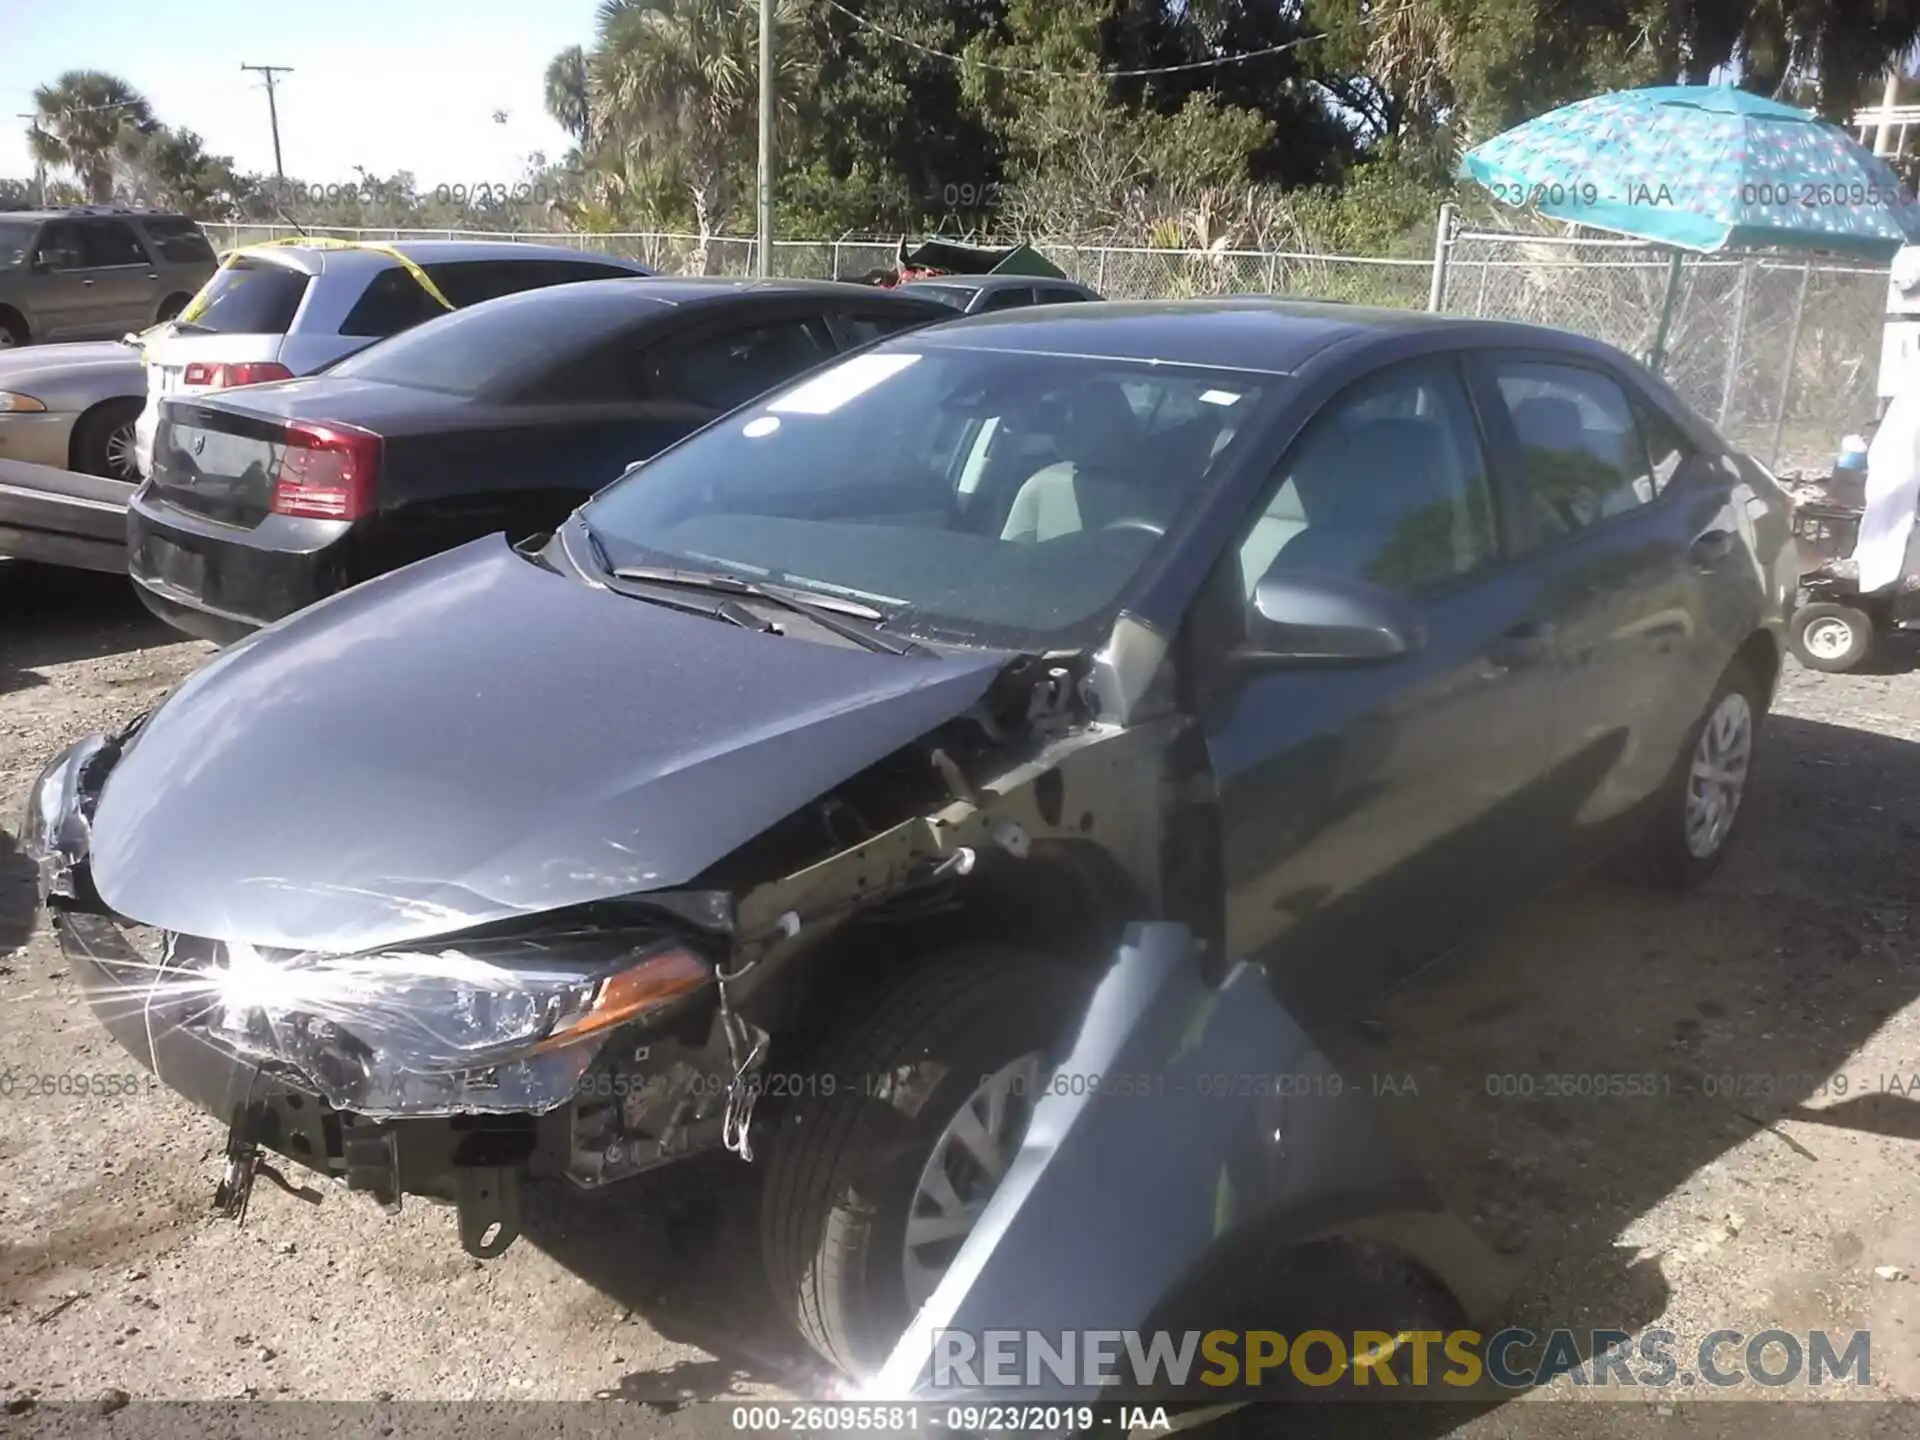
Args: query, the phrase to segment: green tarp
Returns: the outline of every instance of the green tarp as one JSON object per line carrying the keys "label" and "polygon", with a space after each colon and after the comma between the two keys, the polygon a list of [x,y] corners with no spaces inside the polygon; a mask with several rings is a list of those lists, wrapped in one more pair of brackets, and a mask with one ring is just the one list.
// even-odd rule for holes
{"label": "green tarp", "polygon": [[899,262],[901,266],[964,275],[1004,274],[1066,279],[1066,274],[1026,243],[1011,247],[988,247],[933,238],[909,250],[904,240],[900,247]]}

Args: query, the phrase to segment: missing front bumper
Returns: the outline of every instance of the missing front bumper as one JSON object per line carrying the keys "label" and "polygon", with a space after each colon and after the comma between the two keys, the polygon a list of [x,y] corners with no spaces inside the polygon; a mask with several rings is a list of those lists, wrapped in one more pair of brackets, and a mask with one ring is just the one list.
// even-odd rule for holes
{"label": "missing front bumper", "polygon": [[409,1194],[458,1206],[462,1243],[474,1254],[488,1259],[502,1252],[519,1233],[519,1195],[526,1176],[564,1170],[569,1152],[570,1113],[564,1108],[544,1116],[494,1115],[377,1119],[335,1108],[297,1073],[244,1056],[192,1022],[194,1001],[166,998],[154,983],[157,961],[143,953],[126,929],[108,917],[67,909],[53,910],[54,933],[96,1016],[112,1037],[169,1088],[228,1125],[227,1170],[221,1208],[242,1215],[260,1152],[270,1153],[396,1210]]}

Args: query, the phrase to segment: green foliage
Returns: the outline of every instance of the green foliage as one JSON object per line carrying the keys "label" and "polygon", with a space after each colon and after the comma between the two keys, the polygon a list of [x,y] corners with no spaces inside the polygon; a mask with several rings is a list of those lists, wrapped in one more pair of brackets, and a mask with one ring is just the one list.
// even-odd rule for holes
{"label": "green foliage", "polygon": [[102,71],[74,70],[63,73],[54,83],[38,87],[33,94],[34,113],[28,133],[31,152],[37,162],[49,167],[70,169],[90,200],[101,204],[113,199],[115,149],[123,135],[153,121],[150,103],[121,78]]}

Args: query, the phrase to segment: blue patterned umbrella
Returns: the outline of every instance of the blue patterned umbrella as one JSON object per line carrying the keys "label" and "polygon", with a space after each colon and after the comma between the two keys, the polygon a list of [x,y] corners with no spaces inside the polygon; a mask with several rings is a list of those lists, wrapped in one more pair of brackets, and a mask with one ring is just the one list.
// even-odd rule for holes
{"label": "blue patterned umbrella", "polygon": [[1555,218],[1695,252],[1774,246],[1840,252],[1886,261],[1904,244],[1920,243],[1920,206],[1907,196],[1893,170],[1844,131],[1803,111],[1728,85],[1649,88],[1608,93],[1556,109],[1487,141],[1465,155],[1460,170],[1505,204],[1528,207]]}
{"label": "blue patterned umbrella", "polygon": [[1791,247],[1887,260],[1905,244],[1920,243],[1920,205],[1906,194],[1891,167],[1839,128],[1797,109],[1728,85],[1649,88],[1612,92],[1561,107],[1485,142],[1464,156],[1458,173],[1477,182],[1502,203],[1570,222],[1668,246],[1674,251],[1649,363],[1657,371],[1663,360],[1680,278],[1681,251],[1712,252],[1725,248]]}

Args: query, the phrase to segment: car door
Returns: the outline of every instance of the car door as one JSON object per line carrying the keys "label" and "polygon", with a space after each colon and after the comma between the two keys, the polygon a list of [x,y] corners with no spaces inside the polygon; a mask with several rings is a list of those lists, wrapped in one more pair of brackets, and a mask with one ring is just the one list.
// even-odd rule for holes
{"label": "car door", "polygon": [[1329,401],[1274,468],[1256,512],[1209,586],[1217,613],[1243,617],[1260,576],[1279,571],[1362,578],[1398,591],[1418,608],[1427,636],[1416,652],[1390,661],[1348,666],[1245,664],[1232,659],[1233,645],[1193,638],[1203,663],[1199,709],[1218,791],[1226,897],[1227,953],[1266,960],[1296,1014],[1329,1016],[1350,1010],[1381,984],[1443,948],[1486,914],[1546,877],[1531,847],[1543,821],[1536,792],[1553,750],[1554,682],[1538,632],[1542,596],[1536,576],[1509,565],[1483,431],[1460,365],[1442,357],[1405,362],[1377,372]]}
{"label": "car door", "polygon": [[41,229],[33,257],[36,271],[31,287],[32,322],[35,338],[44,341],[67,341],[85,338],[90,328],[93,293],[78,222],[62,220],[48,223]]}
{"label": "car door", "polygon": [[1515,493],[1516,536],[1549,596],[1559,694],[1555,770],[1569,801],[1574,840],[1589,832],[1596,841],[1659,788],[1725,664],[1709,626],[1701,624],[1711,578],[1722,566],[1739,563],[1729,481],[1629,379],[1599,362],[1552,352],[1501,351],[1481,358],[1479,375],[1501,462]]}
{"label": "car door", "polygon": [[159,269],[131,225],[122,220],[92,217],[77,221],[83,260],[81,287],[85,293],[86,329],[84,338],[113,338],[151,326],[161,298]]}

